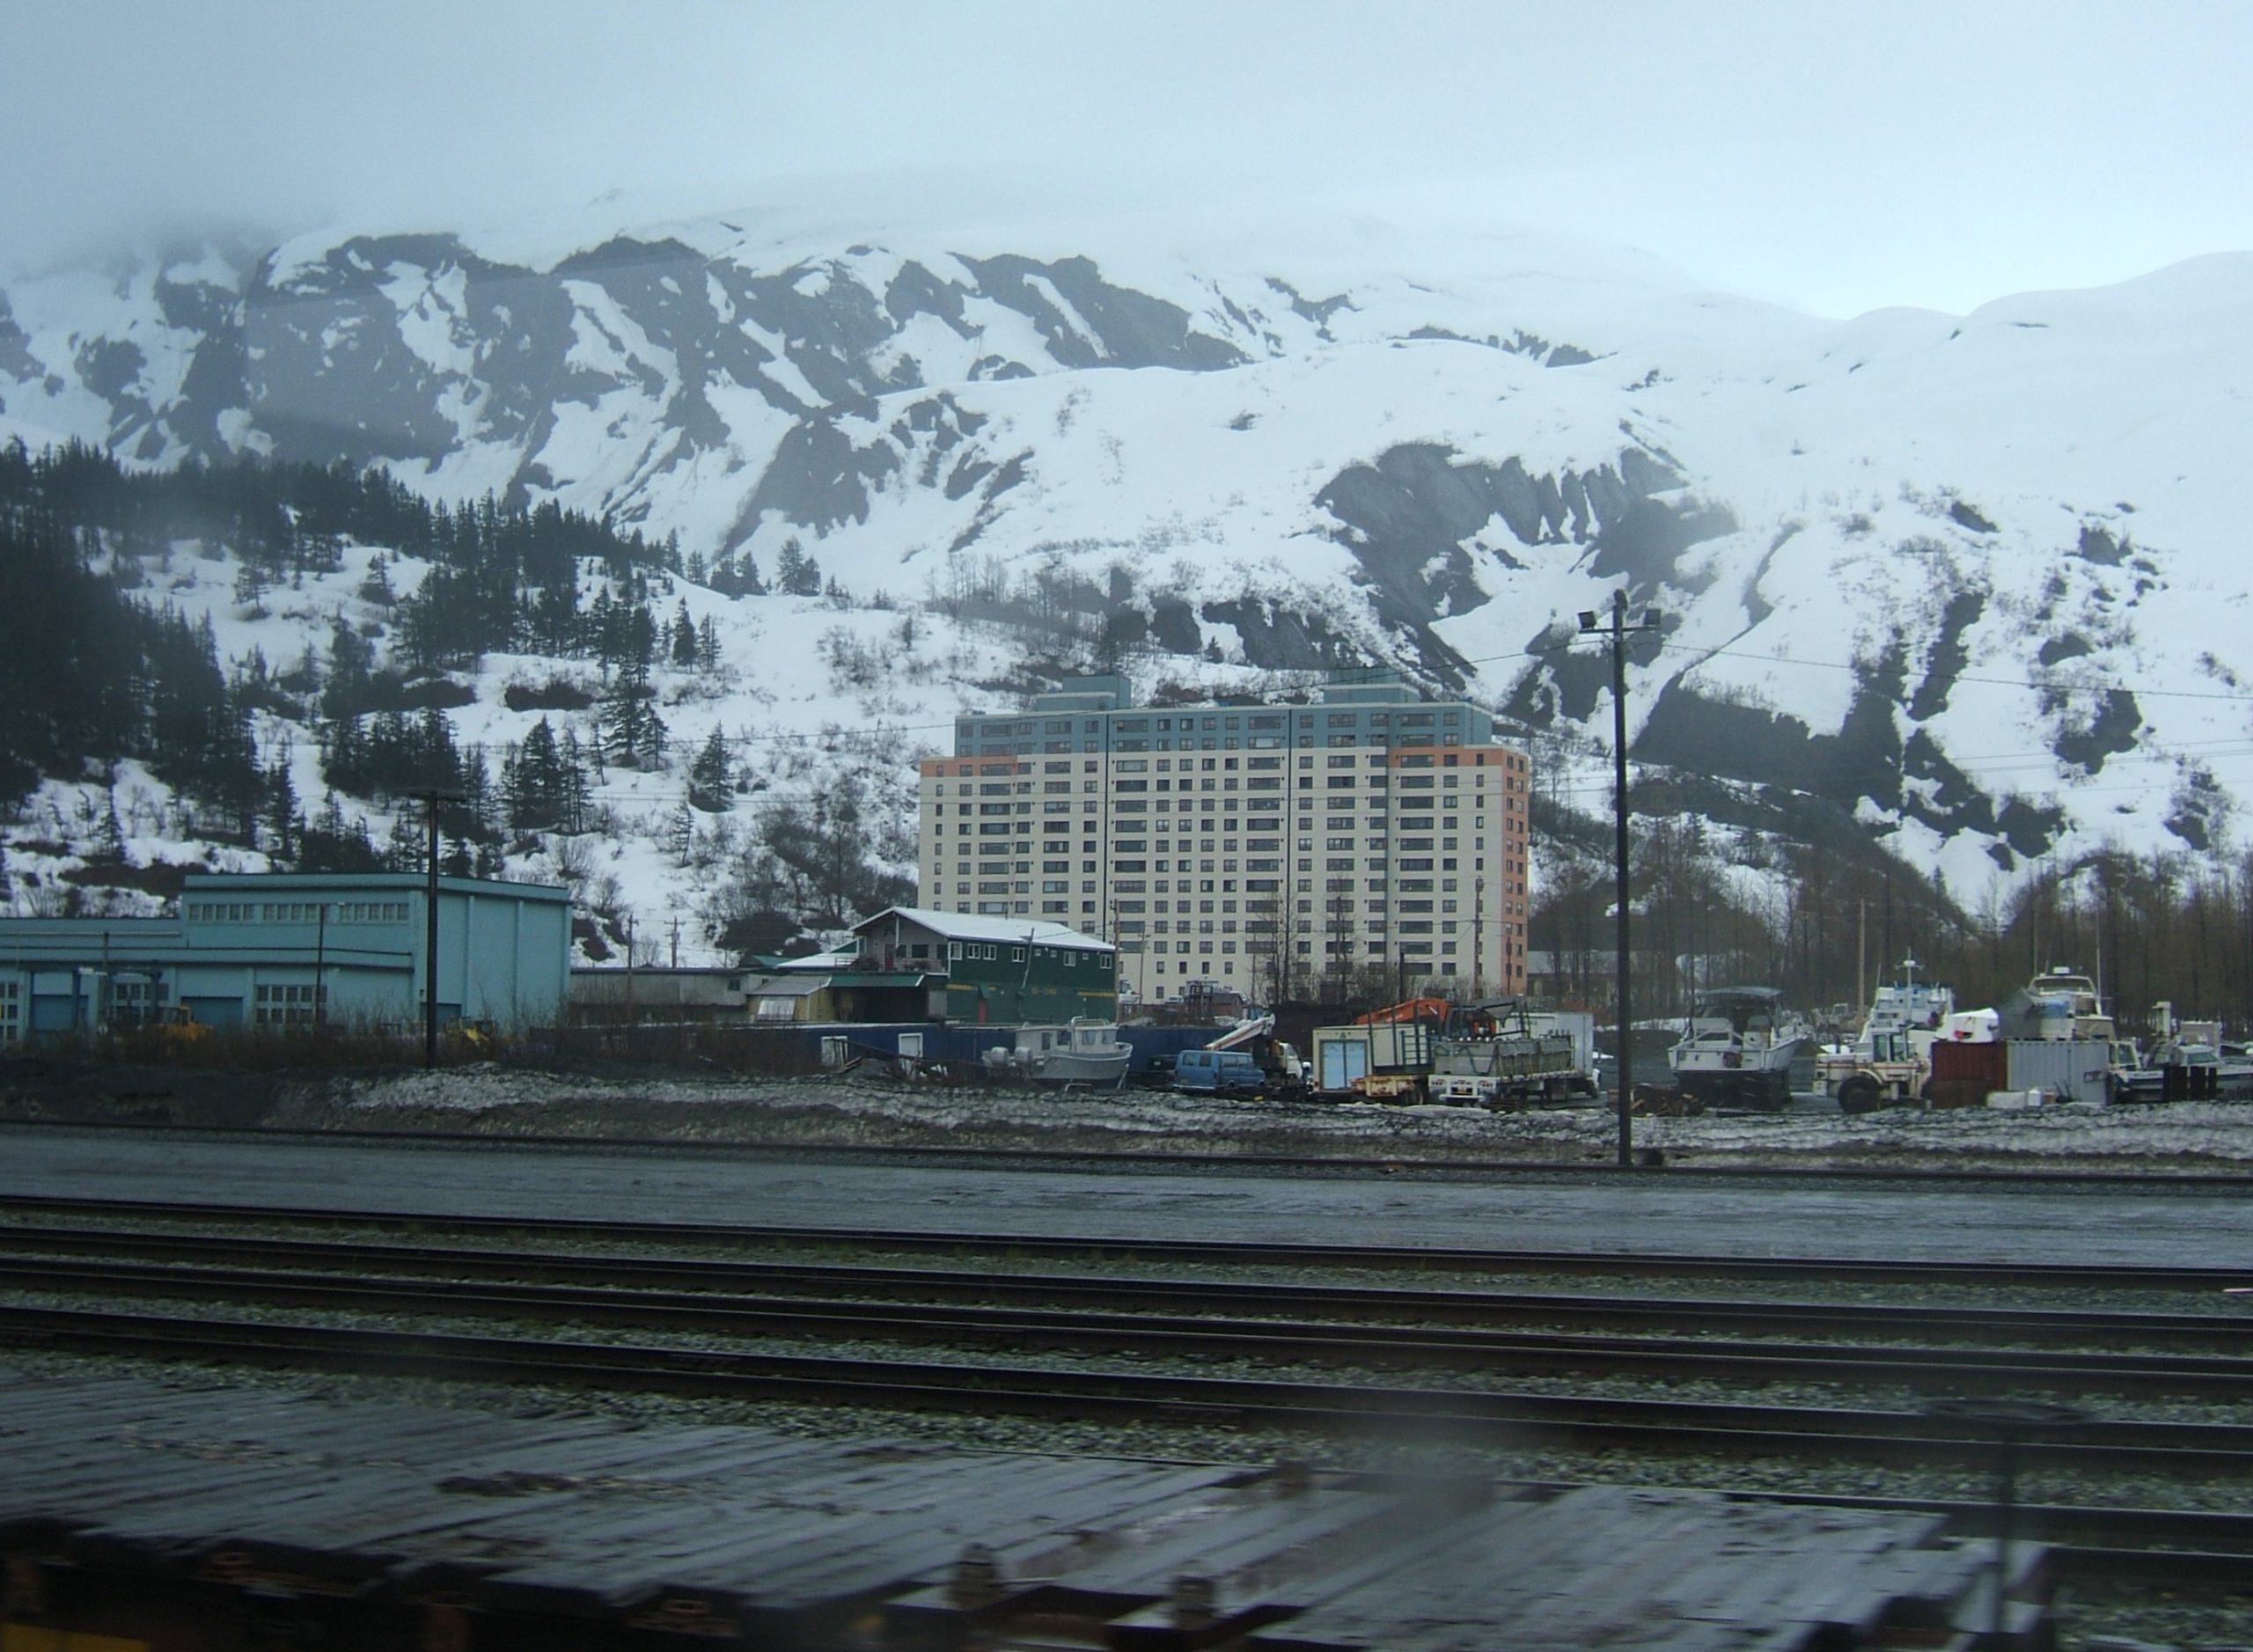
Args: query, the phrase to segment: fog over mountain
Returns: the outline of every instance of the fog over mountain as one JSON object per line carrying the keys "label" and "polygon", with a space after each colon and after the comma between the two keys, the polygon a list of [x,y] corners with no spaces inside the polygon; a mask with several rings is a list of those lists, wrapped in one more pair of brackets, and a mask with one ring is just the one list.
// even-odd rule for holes
{"label": "fog over mountain", "polygon": [[[498,246],[446,232],[305,237],[246,258],[219,251],[12,283],[0,297],[0,432],[37,448],[75,437],[146,468],[268,459],[382,466],[432,501],[563,505],[677,549],[649,605],[713,624],[725,665],[659,683],[675,760],[610,775],[628,905],[696,914],[664,845],[687,757],[718,730],[761,784],[790,785],[778,755],[821,729],[894,731],[886,760],[940,748],[958,708],[1001,708],[1060,672],[1123,664],[1144,692],[1279,692],[1334,666],[1380,663],[1493,706],[1537,740],[1552,802],[1601,815],[1611,716],[1603,656],[1574,644],[1576,615],[1621,589],[1665,618],[1633,654],[1633,753],[1684,811],[1754,844],[1849,817],[1970,902],[2034,863],[2097,847],[2207,849],[2230,838],[2248,753],[2235,453],[2253,349],[2253,257],[2217,255],[2099,291],[2022,295],[1959,317],[1895,310],[1839,324],[1710,291],[1648,256],[1519,235],[1187,217],[779,243],[742,217],[723,215],[589,240],[581,220]],[[342,620],[381,633],[363,597],[372,546],[261,602],[243,602],[231,547],[206,545],[151,580],[156,596],[214,620],[222,658],[291,659]],[[467,669],[456,724],[498,758],[544,714],[504,704],[503,690],[550,667],[504,650]],[[292,751],[300,798],[326,789],[312,729],[274,716],[260,736]],[[812,559],[827,597],[744,593],[796,558]],[[387,574],[404,598],[421,569],[410,558]]]}

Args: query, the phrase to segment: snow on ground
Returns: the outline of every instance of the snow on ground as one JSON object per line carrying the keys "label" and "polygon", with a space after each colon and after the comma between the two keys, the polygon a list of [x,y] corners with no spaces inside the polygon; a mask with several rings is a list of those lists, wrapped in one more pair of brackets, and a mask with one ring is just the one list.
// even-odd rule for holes
{"label": "snow on ground", "polygon": [[[928,612],[840,606],[826,599],[778,595],[730,598],[677,576],[651,573],[649,606],[661,627],[684,609],[694,625],[711,620],[721,654],[715,669],[674,667],[662,649],[651,676],[668,740],[663,766],[643,769],[612,764],[593,775],[590,833],[575,850],[552,833],[533,848],[511,833],[505,876],[574,883],[576,896],[634,916],[639,957],[657,963],[683,965],[733,964],[735,957],[706,943],[708,917],[763,808],[804,798],[857,769],[878,811],[872,845],[893,833],[912,846],[915,757],[950,749],[952,717],[961,708],[1007,709],[1015,703],[989,686],[1008,677],[1013,660],[996,635]],[[48,779],[0,836],[9,881],[0,911],[59,915],[69,898],[84,913],[155,916],[165,903],[128,878],[70,892],[67,877],[101,857],[113,796],[130,869],[170,864],[219,870],[268,870],[268,853],[231,847],[136,761],[104,775]],[[257,653],[275,672],[289,671],[309,649],[325,668],[333,625],[351,624],[387,649],[397,620],[360,593],[383,548],[347,543],[337,568],[273,585],[253,604],[238,599],[241,561],[229,550],[183,541],[146,568],[147,593],[212,625],[221,666],[231,675]],[[561,679],[598,697],[605,685],[593,660],[493,652],[458,676],[477,698],[444,714],[462,752],[480,747],[496,789],[504,757],[544,718],[560,739],[569,729],[590,754],[603,744],[598,711],[511,710],[506,690]],[[300,719],[261,712],[254,723],[262,767],[287,750],[299,810],[317,819],[328,799],[313,707]],[[692,762],[716,730],[745,784],[717,815],[692,811],[695,841],[685,857],[675,837]],[[346,818],[364,819],[378,848],[416,811],[339,796]],[[428,570],[418,558],[399,557],[388,571],[400,597],[416,590]],[[583,577],[589,597],[605,582],[591,561]],[[914,875],[912,848],[893,868]],[[564,877],[564,855],[583,870]]]}
{"label": "snow on ground", "polygon": [[[1616,1119],[1596,1107],[1493,1113],[1479,1109],[1361,1104],[1216,1101],[1157,1091],[1064,1092],[903,1082],[887,1076],[766,1079],[578,1076],[488,1065],[385,1076],[308,1079],[293,1085],[271,1122],[335,1127],[488,1129],[496,1134],[614,1135],[768,1143],[981,1147],[1077,1151],[1315,1156],[1379,1162],[1498,1160],[1563,1164],[1611,1161],[1616,1153]],[[1677,1167],[1854,1166],[1927,1169],[2085,1167],[2110,1171],[2238,1171],[2253,1159],[2253,1106],[2179,1103],[2164,1106],[2108,1108],[2073,1105],[2029,1110],[1889,1111],[1849,1117],[1828,1111],[1634,1120],[1634,1145]]]}

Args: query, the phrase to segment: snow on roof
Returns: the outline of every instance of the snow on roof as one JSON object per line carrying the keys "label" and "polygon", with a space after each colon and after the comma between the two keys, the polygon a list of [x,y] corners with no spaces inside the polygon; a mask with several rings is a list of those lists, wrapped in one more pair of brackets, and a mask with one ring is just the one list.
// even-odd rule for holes
{"label": "snow on roof", "polygon": [[747,995],[760,997],[811,997],[831,985],[828,974],[814,976],[801,972],[795,977],[785,975],[761,976],[746,985]]}
{"label": "snow on roof", "polygon": [[804,956],[778,960],[774,966],[775,971],[792,973],[834,973],[850,968],[859,956],[855,951],[838,949]]}
{"label": "snow on roof", "polygon": [[855,933],[866,935],[890,918],[911,923],[949,940],[1031,943],[1069,950],[1112,951],[1112,943],[1053,922],[1000,916],[894,907],[855,926]]}

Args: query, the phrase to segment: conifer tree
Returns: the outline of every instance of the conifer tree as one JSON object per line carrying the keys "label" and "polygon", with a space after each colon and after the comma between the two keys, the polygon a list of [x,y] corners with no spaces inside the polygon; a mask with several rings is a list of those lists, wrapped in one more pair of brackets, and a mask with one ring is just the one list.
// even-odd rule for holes
{"label": "conifer tree", "polygon": [[566,728],[560,753],[559,800],[561,829],[573,834],[583,831],[590,786],[588,770],[575,729]]}
{"label": "conifer tree", "polygon": [[514,758],[504,791],[510,826],[519,831],[556,829],[563,825],[566,817],[566,789],[563,758],[547,718],[542,717],[529,733]]}
{"label": "conifer tree", "polygon": [[278,752],[265,773],[265,820],[277,855],[285,860],[295,859],[301,845],[300,822],[288,751]]}
{"label": "conifer tree", "polygon": [[244,608],[246,617],[261,618],[265,616],[264,598],[268,587],[266,576],[257,565],[246,560],[239,569],[233,586],[233,597],[236,603]]}
{"label": "conifer tree", "polygon": [[646,716],[642,732],[641,743],[636,754],[639,764],[644,770],[656,770],[663,767],[668,739],[668,730],[651,702],[646,706]]}
{"label": "conifer tree", "polygon": [[102,857],[121,865],[128,860],[128,848],[122,824],[117,807],[114,780],[107,795],[106,813],[102,831]]}
{"label": "conifer tree", "polygon": [[395,606],[398,598],[390,579],[388,566],[385,557],[379,553],[372,560],[368,572],[358,589],[357,593],[361,599],[388,612]]}
{"label": "conifer tree", "polygon": [[605,754],[610,760],[627,767],[655,768],[661,763],[665,737],[665,728],[651,701],[647,663],[629,660],[621,665],[600,709]]}
{"label": "conifer tree", "polygon": [[697,809],[713,814],[727,811],[732,782],[725,742],[720,729],[716,724],[690,768],[688,800]]}
{"label": "conifer tree", "polygon": [[778,554],[775,570],[775,589],[783,595],[813,596],[820,594],[821,580],[818,562],[804,553],[798,540],[794,537],[785,540]]}

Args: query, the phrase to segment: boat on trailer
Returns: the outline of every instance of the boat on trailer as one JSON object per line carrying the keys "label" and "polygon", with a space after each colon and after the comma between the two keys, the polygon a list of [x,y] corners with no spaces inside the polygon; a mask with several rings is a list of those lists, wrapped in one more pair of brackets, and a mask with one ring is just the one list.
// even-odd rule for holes
{"label": "boat on trailer", "polygon": [[1669,1059],[1676,1087],[1700,1102],[1780,1111],[1790,1105],[1795,1068],[1807,1064],[1815,1048],[1814,1036],[1802,1020],[1784,1007],[1780,990],[1765,987],[1734,987],[1700,991]]}

